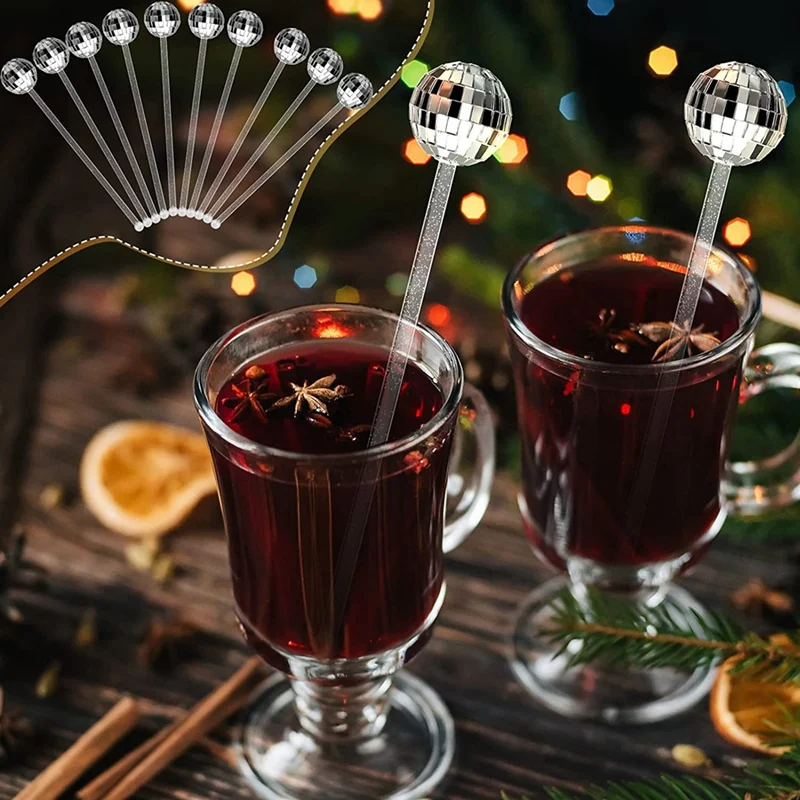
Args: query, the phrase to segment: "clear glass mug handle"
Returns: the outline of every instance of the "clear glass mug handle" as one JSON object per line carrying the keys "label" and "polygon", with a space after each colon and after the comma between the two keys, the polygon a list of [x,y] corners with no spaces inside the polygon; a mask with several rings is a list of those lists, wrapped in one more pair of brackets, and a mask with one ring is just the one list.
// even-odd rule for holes
{"label": "clear glass mug handle", "polygon": [[[730,463],[724,484],[725,496],[732,511],[739,515],[758,515],[773,509],[784,507],[800,500],[800,431],[791,444],[782,451],[763,459]],[[800,390],[800,346],[782,343],[769,345],[753,352],[747,364],[741,395],[741,402],[745,403],[753,397],[774,389],[787,389]]]}
{"label": "clear glass mug handle", "polygon": [[472,385],[466,384],[458,418],[447,490],[447,508],[444,533],[444,552],[449,553],[457,547],[472,533],[482,520],[488,507],[496,468],[496,441],[491,409],[483,394]]}

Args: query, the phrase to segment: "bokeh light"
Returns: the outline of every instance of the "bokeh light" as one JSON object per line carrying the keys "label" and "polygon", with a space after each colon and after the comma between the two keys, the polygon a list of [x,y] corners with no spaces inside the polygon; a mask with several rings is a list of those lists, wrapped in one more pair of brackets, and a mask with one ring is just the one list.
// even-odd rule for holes
{"label": "bokeh light", "polygon": [[585,197],[587,194],[587,187],[592,178],[591,174],[583,170],[579,169],[574,171],[568,176],[567,183],[568,190],[574,195],[580,197]]}
{"label": "bokeh light", "polygon": [[615,0],[587,0],[587,7],[595,16],[606,16],[611,13],[615,6]]}
{"label": "bokeh light", "polygon": [[446,305],[440,304],[432,304],[428,310],[427,315],[428,322],[435,327],[443,327],[449,324],[452,318],[451,310]]}
{"label": "bokeh light", "polygon": [[580,115],[580,97],[577,91],[573,91],[561,97],[559,104],[559,111],[568,121],[574,121],[578,119]]}
{"label": "bokeh light", "polygon": [[331,11],[336,14],[353,14],[358,12],[360,3],[359,0],[328,0],[328,6]]}
{"label": "bokeh light", "polygon": [[419,82],[429,70],[429,66],[425,63],[419,60],[413,60],[403,68],[401,76],[403,83],[410,88],[415,88]]}
{"label": "bokeh light", "polygon": [[416,165],[424,165],[428,163],[432,157],[424,151],[418,142],[415,138],[412,138],[404,144],[403,150],[404,158],[410,163]]}
{"label": "bokeh light", "polygon": [[794,85],[788,81],[783,80],[778,82],[779,87],[784,96],[787,106],[790,106],[794,101],[796,97],[796,93]]}
{"label": "bokeh light", "polygon": [[473,192],[465,196],[461,202],[461,212],[465,219],[472,224],[478,224],[484,221],[487,215],[488,209],[486,199],[480,194]]}
{"label": "bokeh light", "polygon": [[393,296],[398,297],[402,297],[405,293],[408,283],[408,277],[407,273],[399,272],[394,272],[386,280],[386,290]]}
{"label": "bokeh light", "polygon": [[652,73],[659,77],[665,77],[671,75],[678,66],[678,60],[677,53],[674,49],[664,45],[661,45],[650,52],[648,59],[648,66]]}
{"label": "bokeh light", "polygon": [[383,5],[382,0],[360,0],[358,11],[360,17],[365,20],[370,21],[378,19],[383,12]]}
{"label": "bokeh light", "polygon": [[178,0],[178,4],[180,8],[184,11],[188,13],[189,12],[199,5],[203,4],[206,0]]}
{"label": "bokeh light", "polygon": [[613,190],[613,185],[611,181],[608,177],[601,175],[596,175],[588,183],[586,187],[586,195],[595,202],[604,202],[611,194]]}
{"label": "bokeh light", "polygon": [[315,285],[318,279],[317,271],[312,267],[308,265],[303,265],[295,270],[294,277],[294,281],[298,288],[305,289],[310,289]]}
{"label": "bokeh light", "polygon": [[502,164],[513,165],[520,164],[526,159],[529,154],[529,147],[526,139],[520,135],[512,134],[495,154],[495,158]]}
{"label": "bokeh light", "polygon": [[336,302],[341,303],[358,304],[361,299],[359,290],[352,286],[343,286],[337,290],[335,297]]}
{"label": "bokeh light", "polygon": [[235,274],[232,278],[231,283],[231,288],[236,295],[244,297],[253,294],[256,288],[256,279],[250,272],[244,271]]}
{"label": "bokeh light", "polygon": [[749,222],[745,219],[737,217],[731,220],[725,225],[724,232],[724,239],[729,245],[737,247],[742,246],[750,240],[752,233]]}

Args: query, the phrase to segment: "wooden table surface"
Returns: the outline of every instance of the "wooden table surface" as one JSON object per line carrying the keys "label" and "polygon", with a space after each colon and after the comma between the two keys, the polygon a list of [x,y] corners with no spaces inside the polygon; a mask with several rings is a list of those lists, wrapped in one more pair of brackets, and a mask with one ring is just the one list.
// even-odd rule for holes
{"label": "wooden table surface", "polygon": [[[218,519],[172,537],[179,572],[167,588],[131,568],[124,556],[125,540],[101,528],[76,496],[64,505],[46,511],[39,500],[44,487],[56,483],[75,490],[81,453],[91,436],[103,425],[127,418],[158,419],[197,428],[187,383],[149,401],[114,388],[113,377],[127,345],[126,335],[102,325],[67,321],[43,353],[37,354],[34,336],[20,333],[39,303],[32,290],[0,313],[0,338],[4,351],[0,439],[3,488],[19,485],[18,504],[7,492],[0,495],[3,528],[18,519],[28,534],[27,559],[37,569],[25,572],[12,597],[28,624],[2,652],[2,681],[10,708],[22,708],[42,732],[38,744],[20,764],[0,773],[0,798],[11,798],[127,692],[145,701],[149,716],[139,733],[142,738],[166,718],[188,708],[235,671],[248,654],[234,625],[225,543]],[[674,721],[641,728],[615,728],[566,720],[537,706],[516,683],[506,659],[506,637],[518,603],[547,575],[537,566],[520,528],[511,479],[500,477],[487,518],[472,538],[447,561],[448,597],[434,638],[409,669],[429,682],[449,705],[457,725],[457,760],[447,782],[433,795],[437,798],[498,800],[504,790],[514,797],[542,798],[547,785],[576,789],[588,782],[646,778],[676,767],[669,755],[675,743],[694,743],[706,750],[718,770],[733,767],[746,754],[734,751],[715,735],[704,704]],[[751,575],[763,576],[770,585],[788,585],[797,572],[783,549],[746,550],[721,541],[684,584],[709,606],[725,610],[729,593]],[[243,798],[251,796],[233,769],[196,747],[136,796],[144,798]],[[155,614],[178,610],[201,629],[195,645],[174,671],[156,674],[136,662],[136,648]],[[69,644],[85,609],[96,608],[100,636],[94,649],[75,651]],[[45,701],[34,697],[36,679],[53,659],[63,660],[63,676],[56,693]],[[69,345],[78,335],[84,346],[79,352]]]}

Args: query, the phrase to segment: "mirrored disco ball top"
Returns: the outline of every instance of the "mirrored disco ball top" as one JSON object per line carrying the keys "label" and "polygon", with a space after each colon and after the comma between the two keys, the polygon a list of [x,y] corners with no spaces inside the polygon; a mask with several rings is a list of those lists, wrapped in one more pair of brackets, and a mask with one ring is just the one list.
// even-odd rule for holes
{"label": "mirrored disco ball top", "polygon": [[455,62],[436,68],[427,73],[417,85],[410,102],[410,120],[414,135],[425,152],[442,162],[456,166],[469,166],[487,160],[502,146],[509,136],[513,116],[510,99],[504,86],[492,72],[477,65]]}
{"label": "mirrored disco ball top", "polygon": [[103,39],[101,32],[94,24],[87,22],[79,22],[74,25],[68,30],[65,41],[71,53],[77,57],[87,59],[96,56],[102,47]]}
{"label": "mirrored disco ball top", "polygon": [[339,102],[346,108],[353,110],[357,110],[365,107],[370,101],[374,94],[374,89],[372,83],[365,75],[357,73],[353,73],[344,77],[339,84],[337,88],[337,94]]}
{"label": "mirrored disco ball top", "polygon": [[251,47],[257,44],[263,36],[264,30],[263,23],[260,17],[251,11],[239,11],[231,16],[228,23],[228,33],[230,38],[234,45],[241,47]]}
{"label": "mirrored disco ball top", "polygon": [[686,126],[691,139],[700,152],[716,162],[732,166],[748,165],[764,159],[783,139],[788,118],[787,106],[783,95],[775,80],[765,71],[749,64],[730,62],[713,67],[700,74],[689,89],[684,108]]}
{"label": "mirrored disco ball top", "polygon": [[286,28],[278,33],[275,40],[274,47],[276,57],[282,62],[288,65],[297,65],[307,59],[310,52],[310,43],[306,34],[302,31],[296,28]]}
{"label": "mirrored disco ball top", "polygon": [[124,9],[118,9],[107,14],[103,21],[102,30],[107,40],[113,44],[120,46],[129,45],[137,38],[140,30],[140,26],[137,18],[132,12]]}
{"label": "mirrored disco ball top", "polygon": [[210,40],[218,37],[225,30],[225,18],[223,13],[219,7],[211,3],[207,3],[195,7],[191,12],[189,16],[189,25],[190,29],[194,35],[201,39]]}
{"label": "mirrored disco ball top", "polygon": [[53,75],[62,72],[67,68],[70,58],[70,53],[65,43],[61,40],[53,37],[49,37],[39,42],[34,49],[34,61],[38,69],[47,74]]}
{"label": "mirrored disco ball top", "polygon": [[5,89],[13,94],[20,95],[28,94],[35,89],[37,83],[38,77],[36,69],[33,64],[25,59],[15,58],[5,64],[0,72],[0,81]]}
{"label": "mirrored disco ball top", "polygon": [[321,48],[314,51],[311,55],[308,62],[308,73],[311,79],[317,83],[323,85],[330,85],[338,81],[342,77],[344,66],[341,56],[335,51],[329,48]]}
{"label": "mirrored disco ball top", "polygon": [[145,26],[150,34],[158,38],[168,38],[174,35],[179,29],[181,22],[181,18],[180,13],[174,5],[168,2],[156,2],[149,6],[146,11],[144,16]]}

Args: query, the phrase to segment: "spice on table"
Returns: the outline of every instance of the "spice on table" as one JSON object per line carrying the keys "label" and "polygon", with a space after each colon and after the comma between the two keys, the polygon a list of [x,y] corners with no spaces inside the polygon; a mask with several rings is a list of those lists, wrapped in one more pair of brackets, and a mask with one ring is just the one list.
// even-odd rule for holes
{"label": "spice on table", "polygon": [[173,553],[160,553],[156,558],[150,571],[154,579],[160,583],[165,584],[171,582],[175,575],[176,571],[176,561]]}
{"label": "spice on table", "polygon": [[62,669],[62,665],[60,661],[53,661],[45,670],[41,675],[36,683],[35,692],[36,696],[40,699],[46,699],[52,696],[58,689]]}
{"label": "spice on table", "polygon": [[794,602],[791,596],[785,592],[769,588],[761,578],[752,578],[730,595],[730,600],[735,607],[748,614],[761,617],[766,610],[778,614],[788,614],[794,609]]}
{"label": "spice on table", "polygon": [[158,538],[147,538],[129,545],[125,549],[125,557],[130,566],[141,572],[150,572],[153,568],[157,558],[161,551],[161,546]]}
{"label": "spice on table", "polygon": [[194,625],[178,617],[158,618],[153,621],[145,638],[139,647],[138,653],[140,662],[148,667],[155,667],[163,664],[172,667],[179,661],[182,649],[188,640],[196,634],[197,630]]}
{"label": "spice on table", "polygon": [[703,750],[693,745],[685,744],[677,744],[672,749],[671,753],[674,760],[683,767],[696,768],[709,765],[711,764],[710,760]]}
{"label": "spice on table", "polygon": [[74,646],[78,648],[88,648],[95,645],[98,637],[96,615],[96,611],[93,607],[85,610],[74,636],[73,641]]}
{"label": "spice on table", "polygon": [[51,511],[63,505],[65,500],[66,494],[64,486],[58,483],[54,483],[44,487],[39,496],[39,504],[42,509],[46,511]]}

